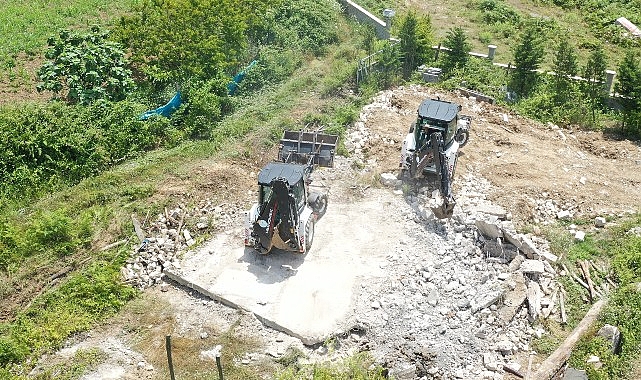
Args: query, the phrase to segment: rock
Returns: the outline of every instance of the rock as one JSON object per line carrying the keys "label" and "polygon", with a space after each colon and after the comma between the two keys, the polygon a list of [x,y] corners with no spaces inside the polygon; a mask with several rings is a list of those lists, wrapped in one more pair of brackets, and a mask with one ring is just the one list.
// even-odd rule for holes
{"label": "rock", "polygon": [[596,217],[595,220],[595,226],[599,228],[604,228],[607,222],[605,218],[603,217]]}
{"label": "rock", "polygon": [[496,222],[496,217],[494,217],[489,220],[476,220],[475,225],[479,231],[485,236],[491,240],[504,236],[500,227]]}
{"label": "rock", "polygon": [[607,324],[598,330],[597,335],[603,337],[606,341],[610,342],[610,348],[611,352],[618,355],[621,351],[622,340],[622,336],[620,331],[617,327]]}
{"label": "rock", "polygon": [[485,367],[486,368],[491,371],[495,371],[493,372],[499,371],[499,365],[491,353],[484,353],[483,356],[483,363]]}
{"label": "rock", "polygon": [[545,272],[545,267],[542,261],[538,260],[524,260],[522,264],[520,265],[519,270],[524,273],[527,274],[540,274]]}
{"label": "rock", "polygon": [[206,339],[208,338],[208,334],[207,332],[203,332],[200,334],[200,338],[202,339]]}
{"label": "rock", "polygon": [[389,377],[394,379],[401,380],[414,380],[416,377],[416,372],[417,368],[415,364],[410,364],[405,363],[397,365],[389,370]]}
{"label": "rock", "polygon": [[510,263],[508,267],[508,269],[510,272],[514,272],[519,269],[521,264],[524,262],[525,258],[523,255],[517,255]]}
{"label": "rock", "polygon": [[564,220],[570,219],[572,215],[570,212],[571,211],[564,210],[557,212],[557,219]]}
{"label": "rock", "polygon": [[603,363],[601,362],[599,357],[594,355],[591,355],[586,361],[587,364],[592,364],[592,366],[596,369],[598,369],[602,367]]}
{"label": "rock", "polygon": [[471,301],[470,299],[470,305],[472,313],[475,313],[480,310],[486,308],[499,300],[505,294],[506,290],[500,282],[494,282],[488,286],[478,289],[477,293]]}
{"label": "rock", "polygon": [[527,291],[528,311],[530,320],[532,321],[536,320],[541,313],[541,290],[539,284],[535,281],[530,281],[527,287]]}
{"label": "rock", "polygon": [[587,374],[585,370],[580,370],[572,368],[567,368],[567,369],[562,379],[563,380],[588,380],[588,378]]}
{"label": "rock", "polygon": [[439,298],[439,294],[437,290],[435,289],[434,289],[430,291],[427,296],[427,300],[428,304],[434,307],[438,304]]}
{"label": "rock", "polygon": [[529,238],[523,235],[521,239],[522,243],[521,250],[525,253],[527,258],[532,259],[538,259],[541,255],[539,250]]}
{"label": "rock", "polygon": [[498,312],[499,317],[506,326],[512,320],[523,303],[524,303],[527,296],[527,289],[524,277],[520,272],[513,273],[513,278],[516,285],[513,291],[506,294],[503,304],[504,305]]}
{"label": "rock", "polygon": [[497,351],[498,351],[503,355],[511,355],[515,350],[515,348],[512,342],[506,338],[503,338],[497,343],[495,347]]}
{"label": "rock", "polygon": [[576,231],[575,236],[574,235],[575,240],[581,242],[585,240],[585,232],[583,231]]}
{"label": "rock", "polygon": [[380,180],[383,185],[391,187],[394,187],[398,185],[400,181],[395,174],[391,173],[382,173],[380,176]]}
{"label": "rock", "polygon": [[558,257],[554,254],[549,252],[541,252],[540,255],[541,257],[545,258],[548,262],[555,263],[558,261]]}

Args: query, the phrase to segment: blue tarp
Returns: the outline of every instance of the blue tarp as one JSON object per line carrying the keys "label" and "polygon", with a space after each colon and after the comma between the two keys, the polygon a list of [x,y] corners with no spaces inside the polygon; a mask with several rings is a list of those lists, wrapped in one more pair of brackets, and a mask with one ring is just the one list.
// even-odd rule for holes
{"label": "blue tarp", "polygon": [[243,70],[236,74],[233,78],[232,82],[230,82],[227,86],[229,96],[230,95],[234,95],[238,88],[239,84],[244,78],[249,70],[257,63],[257,60],[254,60]]}
{"label": "blue tarp", "polygon": [[180,91],[178,91],[168,103],[154,110],[151,110],[144,113],[138,118],[141,120],[146,120],[154,115],[158,115],[163,116],[169,118],[175,111],[175,110],[179,108],[182,102],[181,97]]}

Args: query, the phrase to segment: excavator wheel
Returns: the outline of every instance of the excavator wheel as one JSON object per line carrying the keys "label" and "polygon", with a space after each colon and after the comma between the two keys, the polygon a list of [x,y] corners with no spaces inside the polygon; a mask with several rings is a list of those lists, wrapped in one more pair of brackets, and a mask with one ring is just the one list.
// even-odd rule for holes
{"label": "excavator wheel", "polygon": [[462,147],[466,145],[469,140],[469,130],[459,129],[454,137],[456,142],[459,144],[459,147]]}
{"label": "excavator wheel", "polygon": [[310,249],[313,241],[314,235],[315,222],[313,217],[310,217],[307,222],[305,228],[305,252],[309,252]]}

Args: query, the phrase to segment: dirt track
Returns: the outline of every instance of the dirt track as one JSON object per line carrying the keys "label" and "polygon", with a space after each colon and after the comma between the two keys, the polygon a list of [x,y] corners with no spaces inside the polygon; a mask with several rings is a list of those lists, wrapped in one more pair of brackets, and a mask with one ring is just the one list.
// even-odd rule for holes
{"label": "dirt track", "polygon": [[[425,97],[438,97],[462,104],[464,113],[472,116],[471,140],[461,155],[455,183],[455,194],[463,191],[480,199],[487,197],[510,212],[517,225],[554,220],[558,211],[569,211],[578,217],[614,214],[638,209],[641,199],[641,148],[630,141],[613,141],[597,133],[567,130],[534,122],[509,113],[501,108],[447,93],[439,93],[417,85],[380,94],[375,107],[365,107],[366,120],[360,127],[367,135],[359,137],[362,155],[354,153],[338,174],[328,180],[333,188],[330,202],[349,203],[372,194],[367,188],[378,185],[373,179],[377,174],[397,171],[401,143],[420,103]],[[460,363],[449,363],[460,372],[479,375],[479,350],[465,326],[483,326],[484,320],[477,322],[463,310],[457,311],[458,298],[472,292],[486,281],[482,276],[494,276],[503,270],[500,266],[485,263],[474,255],[473,236],[455,231],[456,226],[429,221],[419,223],[408,202],[407,209],[396,207],[408,232],[393,243],[394,249],[387,253],[389,277],[362,291],[355,310],[372,330],[372,335],[349,334],[333,357],[341,357],[357,349],[388,345],[391,351],[405,335],[404,330],[447,353],[447,361],[457,357]],[[167,332],[198,341],[202,331],[210,331],[212,324],[230,326],[239,321],[245,334],[257,339],[264,348],[246,358],[252,365],[271,358],[266,352],[282,355],[288,345],[307,350],[297,340],[265,328],[248,316],[240,316],[221,305],[186,296],[184,289],[172,289],[165,293],[152,288],[150,295],[171,306],[162,311],[163,318],[177,322],[158,322],[158,328],[142,329],[161,338]],[[77,345],[97,346],[109,354],[105,365],[84,378],[162,378],[162,347],[140,349],[134,321],[115,320],[110,328],[92,333]],[[213,169],[205,165],[195,168],[194,183],[167,184],[166,192],[176,192],[199,187],[198,178],[217,183],[219,188],[239,189],[236,175],[224,175],[240,171],[236,163],[217,163]],[[430,286],[407,294],[407,288],[414,286],[414,272],[422,277],[426,271],[441,280],[432,280]],[[242,190],[220,196],[224,201],[248,205],[254,195]],[[398,191],[375,189],[381,203],[396,204],[405,196]],[[239,212],[228,219],[223,229],[234,234],[239,233],[243,214]],[[401,323],[408,315],[425,324],[422,330],[417,323],[410,329]],[[317,351],[306,351],[312,360],[323,360],[329,357]],[[436,291],[438,304],[423,304],[421,299],[432,298]],[[487,179],[483,186],[475,187],[474,178]],[[203,199],[213,195],[203,193],[192,196]],[[432,370],[445,362],[436,360]],[[452,373],[444,372],[439,372],[449,379]],[[482,318],[493,317],[491,311]]]}

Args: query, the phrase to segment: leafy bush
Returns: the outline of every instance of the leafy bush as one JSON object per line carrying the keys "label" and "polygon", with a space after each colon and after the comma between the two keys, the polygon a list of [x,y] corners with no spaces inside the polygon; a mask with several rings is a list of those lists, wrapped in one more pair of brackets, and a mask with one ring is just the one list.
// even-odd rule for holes
{"label": "leafy bush", "polygon": [[0,198],[24,199],[61,184],[73,184],[88,176],[93,175],[122,160],[136,155],[140,152],[162,146],[172,145],[184,138],[184,133],[172,125],[170,120],[163,118],[141,121],[136,117],[144,110],[142,105],[126,101],[114,103],[98,101],[90,107],[69,106],[59,102],[42,105],[31,104],[0,109]]}
{"label": "leafy bush", "polygon": [[481,11],[483,20],[485,23],[492,24],[496,24],[503,23],[513,25],[518,25],[521,20],[520,14],[514,9],[502,0],[480,0],[476,7]]}
{"label": "leafy bush", "polygon": [[73,103],[89,104],[99,99],[104,99],[117,101],[125,98],[127,94],[133,90],[134,82],[130,77],[131,71],[126,68],[127,62],[124,57],[124,53],[119,44],[108,40],[108,31],[102,30],[95,25],[88,33],[72,32],[65,30],[60,32],[58,38],[52,37],[48,39],[49,49],[44,56],[51,61],[46,62],[38,71],[38,77],[42,82],[37,85],[38,91],[49,90],[57,94],[63,92],[66,100]]}
{"label": "leafy bush", "polygon": [[291,49],[285,49],[269,45],[261,48],[256,58],[257,62],[255,66],[249,71],[244,79],[240,84],[241,93],[255,91],[267,86],[278,83],[286,79],[298,68],[303,64],[302,55],[299,51]]}
{"label": "leafy bush", "polygon": [[266,11],[275,5],[278,1],[266,0],[251,1],[213,0],[143,0],[133,13],[122,18],[114,32],[119,40],[130,49],[134,65],[150,82],[162,86],[171,83],[182,83],[191,78],[205,80],[216,77],[221,73],[229,73],[243,60],[247,43],[247,34],[249,30],[259,24]]}
{"label": "leafy bush", "polygon": [[338,9],[338,4],[332,0],[294,0],[283,2],[274,15],[274,22],[270,23],[276,36],[274,42],[280,46],[295,49],[300,48],[304,51],[309,51],[315,54],[321,54],[327,45],[338,41],[337,21]]}

